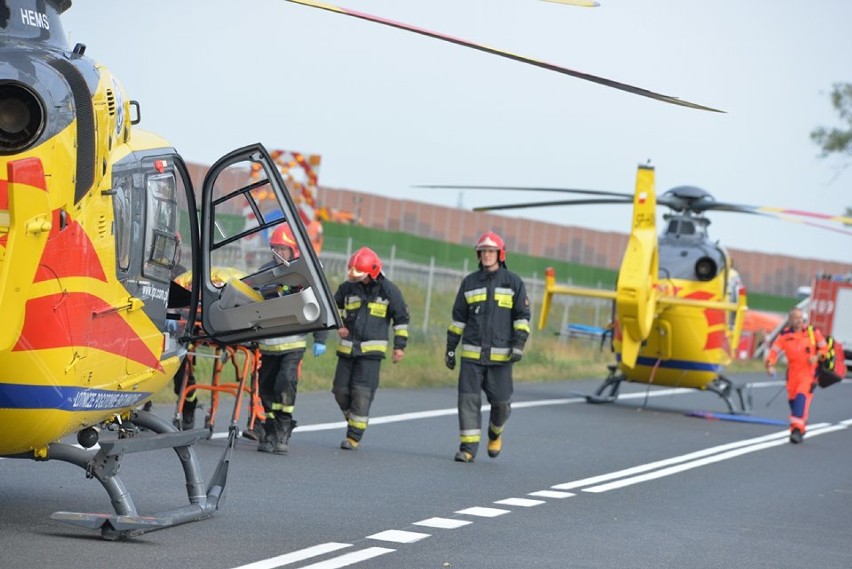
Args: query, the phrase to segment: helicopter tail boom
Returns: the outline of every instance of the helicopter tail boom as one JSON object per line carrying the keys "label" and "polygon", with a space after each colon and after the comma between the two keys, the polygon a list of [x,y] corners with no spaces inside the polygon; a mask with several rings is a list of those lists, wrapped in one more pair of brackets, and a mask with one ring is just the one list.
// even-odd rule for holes
{"label": "helicopter tail boom", "polygon": [[628,244],[620,268],[616,292],[616,318],[622,330],[622,364],[631,368],[635,366],[641,344],[648,337],[655,316],[658,291],[654,284],[658,274],[658,256],[656,226],[656,200],[654,188],[654,167],[640,165],[637,172],[632,229]]}

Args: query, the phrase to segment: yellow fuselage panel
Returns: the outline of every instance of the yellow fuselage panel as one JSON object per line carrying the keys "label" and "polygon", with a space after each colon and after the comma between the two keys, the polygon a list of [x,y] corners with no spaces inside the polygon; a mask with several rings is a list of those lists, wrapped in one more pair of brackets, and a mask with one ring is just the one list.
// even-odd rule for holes
{"label": "yellow fuselage panel", "polygon": [[47,445],[81,429],[108,420],[130,408],[140,405],[167,385],[179,367],[179,360],[176,356],[162,362],[162,370],[133,377],[127,375],[125,358],[92,349],[82,352],[69,348],[0,353],[0,383],[4,383],[0,403],[0,455],[21,453],[43,448]]}
{"label": "yellow fuselage panel", "polygon": [[[729,341],[730,330],[727,325],[730,315],[723,310],[690,306],[665,306],[657,316],[647,340],[640,348],[636,366],[631,369],[620,363],[620,368],[628,380],[665,386],[702,388],[714,380],[731,360]],[[712,281],[704,282],[674,280],[667,283],[667,288],[663,292],[675,297],[701,301],[717,302],[724,300],[715,290],[722,291],[721,282]],[[621,351],[621,343],[617,337],[614,346],[617,353]]]}
{"label": "yellow fuselage panel", "polygon": [[[0,335],[0,443],[0,455],[39,449],[76,430],[105,420],[145,400],[168,383],[180,364],[176,356],[160,363],[164,338],[159,326],[144,315],[115,275],[115,238],[112,232],[114,219],[112,197],[100,190],[110,189],[112,159],[105,159],[110,147],[116,155],[127,155],[126,126],[121,130],[101,92],[113,82],[102,81],[95,99],[96,151],[95,177],[92,187],[75,202],[75,180],[77,149],[77,122],[73,122],[56,136],[27,152],[0,160],[0,176],[6,178],[6,162],[28,157],[39,157],[45,173],[45,190],[23,185],[8,197],[22,206],[0,212],[1,258],[0,304],[6,329]],[[54,220],[52,232],[33,235],[30,221],[35,214]],[[164,146],[162,139],[141,134],[136,143]],[[31,195],[39,200],[39,212],[33,211]]]}

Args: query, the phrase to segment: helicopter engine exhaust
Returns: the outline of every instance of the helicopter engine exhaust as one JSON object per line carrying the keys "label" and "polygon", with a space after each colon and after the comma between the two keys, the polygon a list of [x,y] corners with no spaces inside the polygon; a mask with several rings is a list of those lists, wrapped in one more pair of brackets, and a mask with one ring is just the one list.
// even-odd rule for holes
{"label": "helicopter engine exhaust", "polygon": [[0,86],[0,154],[14,154],[26,149],[36,141],[44,129],[45,123],[45,116],[43,103],[35,93],[25,86],[17,83],[5,83]]}

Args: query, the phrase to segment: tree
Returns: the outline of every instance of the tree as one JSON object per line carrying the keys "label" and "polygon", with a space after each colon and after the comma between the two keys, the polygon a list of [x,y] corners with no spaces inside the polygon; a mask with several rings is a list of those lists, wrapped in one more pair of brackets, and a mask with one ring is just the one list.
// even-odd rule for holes
{"label": "tree", "polygon": [[[848,167],[852,161],[852,83],[835,83],[830,94],[831,103],[846,128],[834,128],[818,127],[809,134],[811,138],[821,149],[820,156],[824,158],[834,155],[846,155],[841,157],[843,161],[843,168]],[[845,215],[852,216],[852,207],[847,207]]]}

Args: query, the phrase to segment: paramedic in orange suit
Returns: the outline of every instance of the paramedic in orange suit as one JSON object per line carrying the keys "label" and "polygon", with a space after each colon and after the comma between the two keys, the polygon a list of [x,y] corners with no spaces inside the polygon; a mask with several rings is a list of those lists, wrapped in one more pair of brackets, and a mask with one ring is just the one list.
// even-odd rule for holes
{"label": "paramedic in orange suit", "polygon": [[789,312],[788,324],[776,338],[768,352],[765,362],[766,370],[771,376],[775,376],[775,365],[781,353],[785,354],[788,363],[786,384],[790,411],[790,442],[797,444],[802,442],[805,433],[809,408],[816,383],[815,375],[819,358],[826,355],[827,347],[823,334],[812,326],[805,326],[803,312],[797,308]]}

